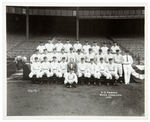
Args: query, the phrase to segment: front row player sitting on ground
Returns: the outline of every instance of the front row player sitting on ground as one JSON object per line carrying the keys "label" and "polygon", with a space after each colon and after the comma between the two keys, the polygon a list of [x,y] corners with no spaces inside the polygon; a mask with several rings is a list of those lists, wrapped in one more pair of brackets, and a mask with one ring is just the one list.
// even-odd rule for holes
{"label": "front row player sitting on ground", "polygon": [[77,75],[75,74],[73,69],[72,69],[65,75],[65,79],[64,83],[67,88],[71,87],[69,88],[73,87],[76,87],[76,85],[78,82]]}

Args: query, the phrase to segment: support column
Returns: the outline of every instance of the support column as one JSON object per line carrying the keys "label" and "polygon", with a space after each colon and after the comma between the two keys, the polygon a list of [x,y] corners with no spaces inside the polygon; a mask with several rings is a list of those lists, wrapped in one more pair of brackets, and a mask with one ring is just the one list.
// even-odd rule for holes
{"label": "support column", "polygon": [[76,13],[76,40],[79,40],[79,8],[77,6]]}
{"label": "support column", "polygon": [[29,38],[29,7],[27,7],[26,10],[26,39],[28,42]]}

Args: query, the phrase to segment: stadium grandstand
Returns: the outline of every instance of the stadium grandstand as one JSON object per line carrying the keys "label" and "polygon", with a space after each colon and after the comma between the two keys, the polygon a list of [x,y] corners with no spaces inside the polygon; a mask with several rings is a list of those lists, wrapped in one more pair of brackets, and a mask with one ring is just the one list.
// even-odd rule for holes
{"label": "stadium grandstand", "polygon": [[109,48],[115,40],[123,50],[129,50],[130,54],[134,57],[134,63],[139,64],[142,62],[144,63],[144,8],[142,7],[30,7],[20,6],[22,7],[14,6],[6,6],[7,18],[7,60],[10,65],[12,61],[18,55],[27,57],[28,62],[33,52],[40,43],[41,41],[46,43],[48,39],[52,39],[54,37],[61,40],[62,42],[68,39],[73,43],[78,40],[83,44],[87,40],[91,45],[95,40],[100,46],[104,42],[108,43]]}
{"label": "stadium grandstand", "polygon": [[[143,38],[144,34],[144,8],[128,7],[122,7],[118,8],[112,7],[93,7],[52,7],[27,7],[7,6],[7,36],[8,46],[7,44],[8,52],[8,57],[13,57],[20,54],[27,56],[31,55],[33,51],[40,41],[45,41],[55,36],[58,39],[64,40],[68,39],[73,41],[78,40],[82,41],[87,40],[92,43],[92,41],[97,41],[101,44],[104,41],[109,42],[113,41],[109,38],[111,38],[119,43],[123,48],[127,49],[136,56],[139,54],[141,57],[141,51],[143,54],[144,44]],[[138,51],[131,47],[131,43],[136,46]],[[126,43],[128,45],[123,45]]]}

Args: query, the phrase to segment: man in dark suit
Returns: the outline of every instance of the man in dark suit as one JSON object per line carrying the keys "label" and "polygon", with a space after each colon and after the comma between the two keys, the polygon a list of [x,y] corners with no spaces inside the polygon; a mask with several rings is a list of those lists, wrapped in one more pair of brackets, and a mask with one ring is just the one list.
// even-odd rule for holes
{"label": "man in dark suit", "polygon": [[72,59],[71,57],[70,62],[68,62],[67,67],[67,72],[70,72],[70,70],[73,70],[75,74],[76,72],[77,74],[77,64],[75,63],[73,57]]}

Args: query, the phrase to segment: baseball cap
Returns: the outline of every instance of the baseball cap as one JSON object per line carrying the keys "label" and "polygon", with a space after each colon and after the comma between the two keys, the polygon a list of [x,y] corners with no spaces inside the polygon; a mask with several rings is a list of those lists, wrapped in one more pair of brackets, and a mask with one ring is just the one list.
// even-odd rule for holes
{"label": "baseball cap", "polygon": [[47,57],[45,55],[43,59],[47,59]]}
{"label": "baseball cap", "polygon": [[100,60],[103,60],[103,57],[100,57]]}
{"label": "baseball cap", "polygon": [[33,58],[36,59],[38,59],[38,57]]}
{"label": "baseball cap", "polygon": [[110,59],[109,57],[109,61],[114,59],[112,58],[112,56]]}
{"label": "baseball cap", "polygon": [[119,52],[119,49],[117,49],[116,52]]}
{"label": "baseball cap", "polygon": [[70,49],[71,50],[73,50],[72,46]]}

